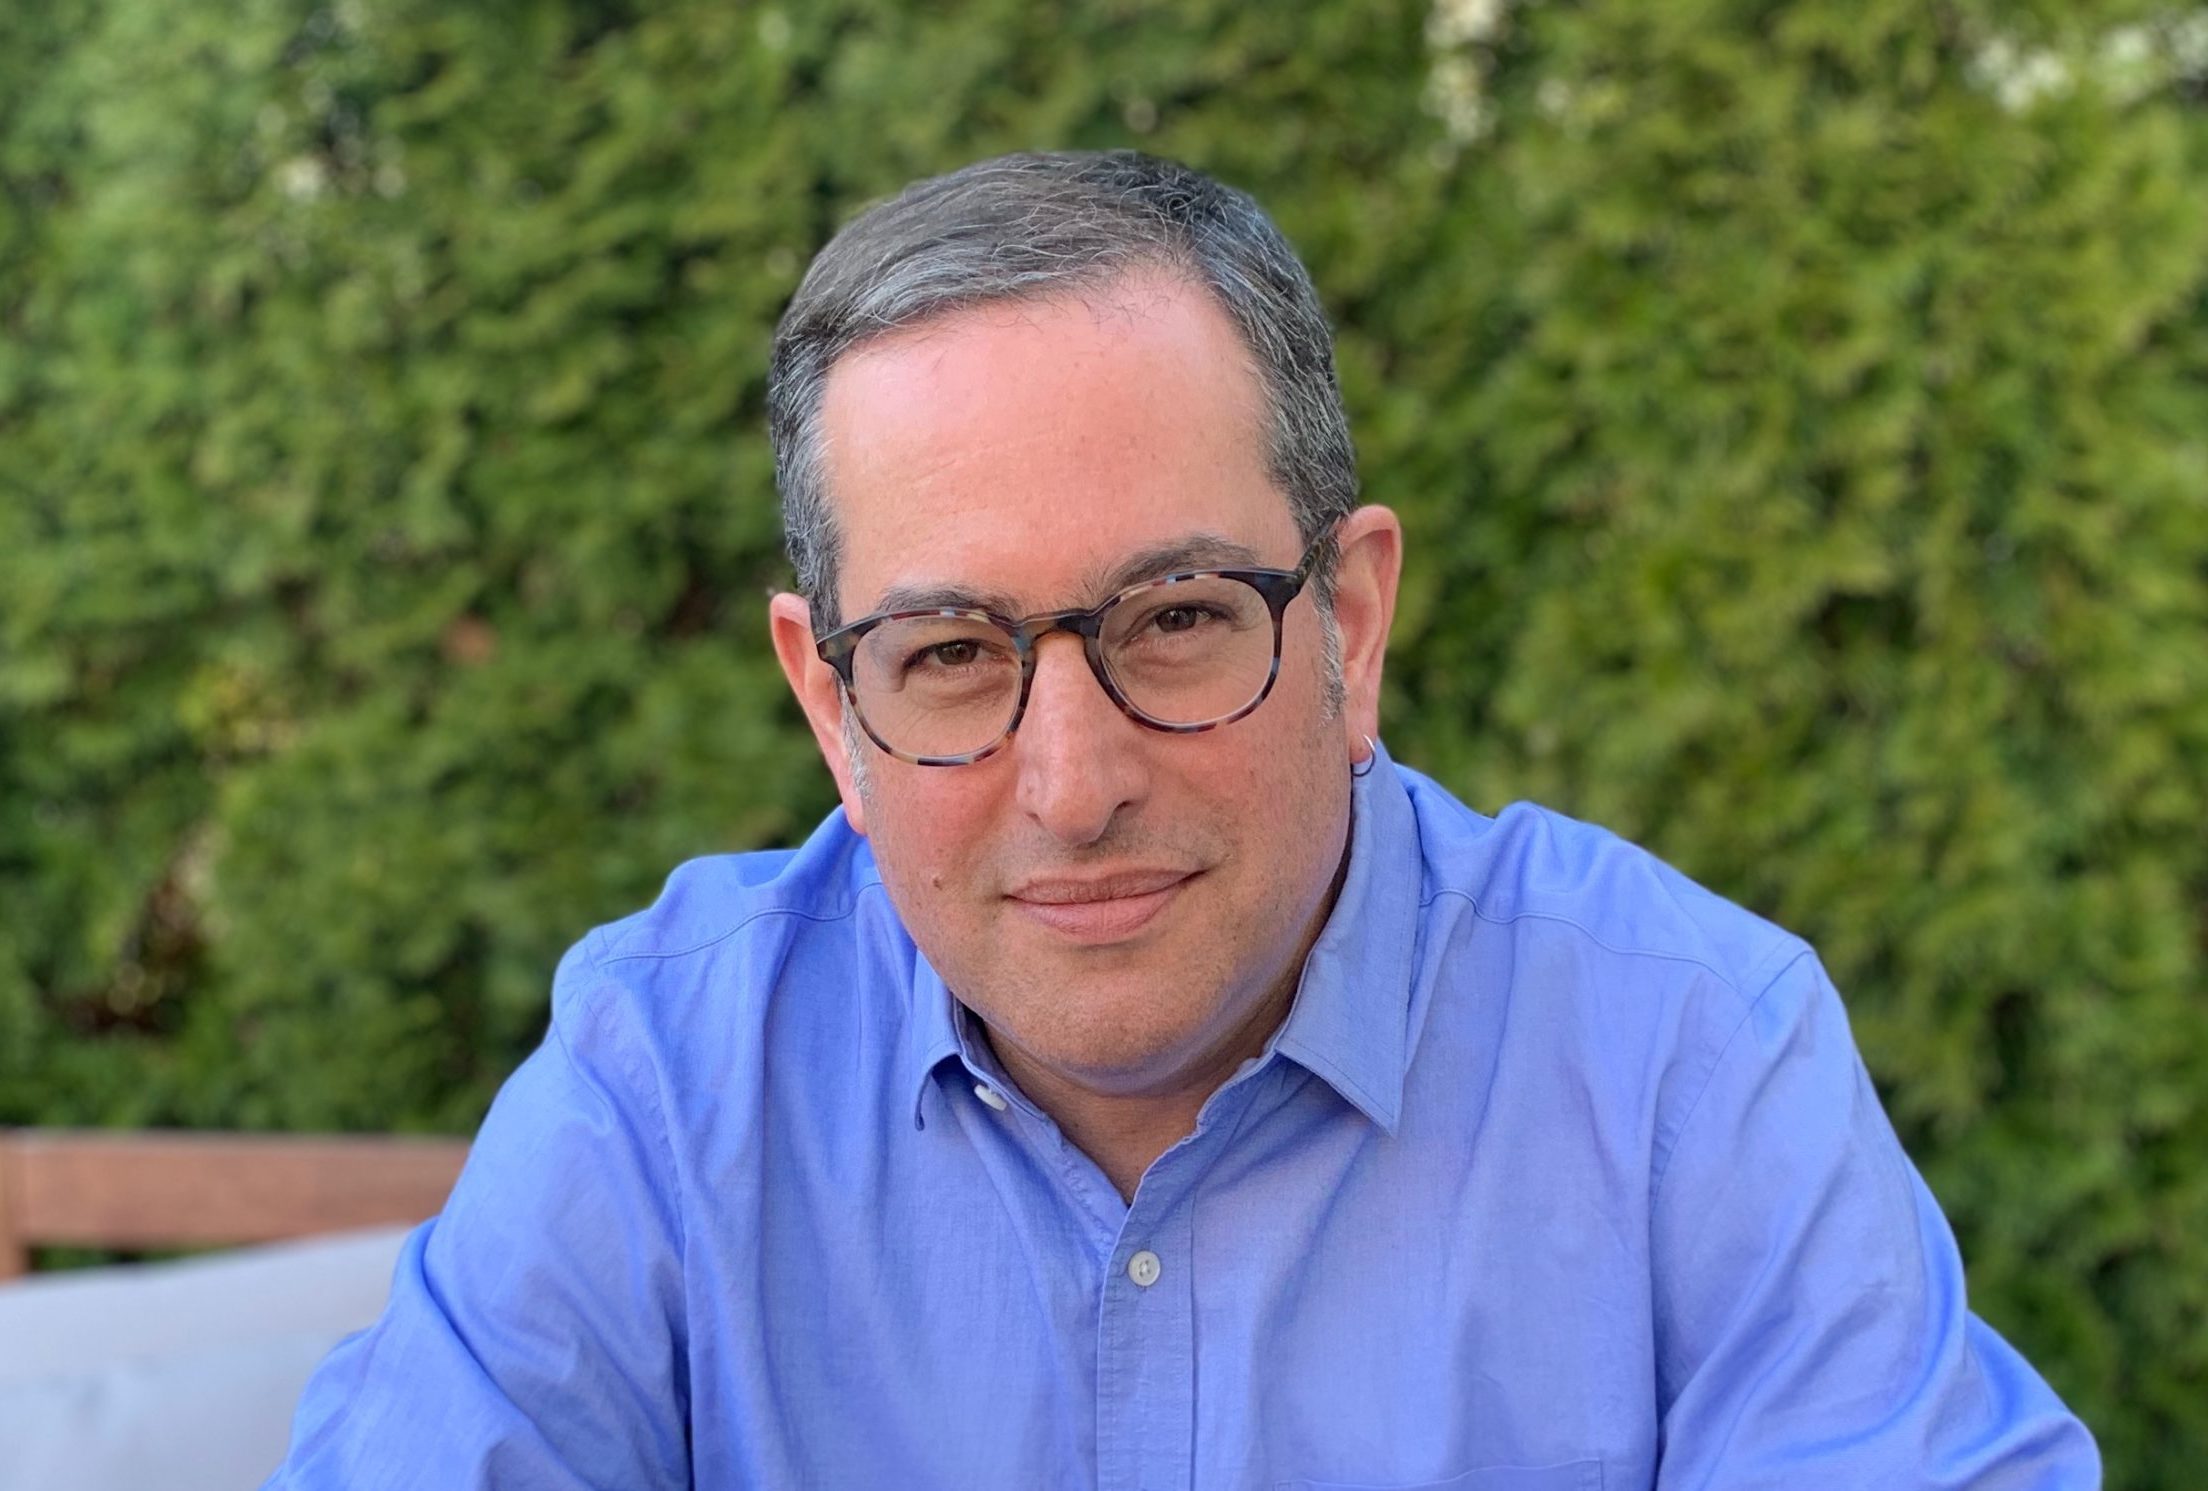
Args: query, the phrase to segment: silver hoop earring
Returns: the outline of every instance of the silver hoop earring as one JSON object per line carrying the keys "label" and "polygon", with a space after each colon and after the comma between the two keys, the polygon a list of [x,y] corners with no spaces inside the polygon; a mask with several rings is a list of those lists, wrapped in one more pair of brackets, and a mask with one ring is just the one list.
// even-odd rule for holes
{"label": "silver hoop earring", "polygon": [[1352,762],[1351,775],[1353,779],[1362,779],[1370,775],[1377,762],[1377,744],[1370,735],[1362,736],[1367,746],[1367,756],[1360,762]]}

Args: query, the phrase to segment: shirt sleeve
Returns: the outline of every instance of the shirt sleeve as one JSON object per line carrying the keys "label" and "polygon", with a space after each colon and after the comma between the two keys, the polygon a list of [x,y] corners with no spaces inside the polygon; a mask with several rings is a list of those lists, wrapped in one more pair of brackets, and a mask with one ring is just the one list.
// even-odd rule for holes
{"label": "shirt sleeve", "polygon": [[405,1242],[384,1314],[370,1329],[341,1343],[311,1378],[297,1411],[289,1457],[263,1491],[460,1491],[638,1491],[689,1486],[681,1244],[662,1119],[645,1062],[614,1030],[619,991],[599,981],[580,947],[561,963],[547,1039],[502,1087],[444,1211]]}
{"label": "shirt sleeve", "polygon": [[1817,959],[1805,952],[1776,976],[1718,1048],[1707,1080],[1658,1156],[1652,1222],[1661,1449],[1658,1491],[1856,1491],[1873,1485],[1885,1491],[2069,1491],[2100,1486],[2099,1458],[2091,1436],[2014,1348],[1967,1310],[1961,1257],[1941,1211],[1901,1148],[1859,1058],[1838,996]]}

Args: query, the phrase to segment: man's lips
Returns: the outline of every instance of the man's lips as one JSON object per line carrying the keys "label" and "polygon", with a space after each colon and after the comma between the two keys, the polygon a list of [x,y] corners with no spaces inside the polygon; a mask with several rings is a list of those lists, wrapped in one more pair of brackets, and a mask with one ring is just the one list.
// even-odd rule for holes
{"label": "man's lips", "polygon": [[1128,871],[1093,877],[1045,877],[1023,883],[1006,897],[1018,911],[1070,940],[1087,943],[1110,943],[1133,936],[1160,914],[1199,873],[1182,870]]}

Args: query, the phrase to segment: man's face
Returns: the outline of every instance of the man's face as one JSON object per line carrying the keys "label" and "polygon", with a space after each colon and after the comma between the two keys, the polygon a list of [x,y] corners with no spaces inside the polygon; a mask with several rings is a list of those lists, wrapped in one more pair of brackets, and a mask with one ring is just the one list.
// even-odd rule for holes
{"label": "man's face", "polygon": [[[834,676],[813,654],[802,601],[777,599],[776,646],[905,925],[957,996],[986,1022],[1002,1054],[1100,1094],[1168,1092],[1278,1015],[1325,911],[1346,840],[1350,762],[1370,732],[1395,561],[1393,517],[1367,508],[1345,523],[1342,616],[1346,704],[1332,707],[1321,619],[1309,588],[1286,609],[1278,682],[1255,713],[1200,735],[1158,733],[1121,714],[1089,670],[1078,638],[1056,633],[1039,643],[1029,703],[1015,736],[987,760],[948,768],[906,764],[861,741],[854,762]],[[1181,545],[1240,545],[1262,566],[1292,570],[1305,548],[1290,510],[1265,469],[1263,388],[1229,320],[1200,289],[1152,274],[1076,299],[981,307],[895,333],[845,356],[830,374],[822,415],[826,482],[841,540],[842,621],[877,610],[891,590],[957,591],[1010,616],[1096,604],[1127,582],[1130,559]]]}

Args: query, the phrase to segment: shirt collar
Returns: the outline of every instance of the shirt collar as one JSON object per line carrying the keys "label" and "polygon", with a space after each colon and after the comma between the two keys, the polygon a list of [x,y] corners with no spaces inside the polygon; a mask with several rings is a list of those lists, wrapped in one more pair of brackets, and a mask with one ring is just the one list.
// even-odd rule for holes
{"label": "shirt collar", "polygon": [[1398,1121],[1409,1050],[1409,1013],[1423,867],[1415,809],[1391,758],[1376,744],[1372,770],[1354,782],[1349,867],[1333,910],[1306,960],[1292,1009],[1270,1047],[1314,1072],[1381,1129],[1393,1135]]}
{"label": "shirt collar", "polygon": [[[1291,1013],[1267,1047],[1321,1077],[1371,1121],[1392,1135],[1398,1122],[1408,1050],[1408,1025],[1422,865],[1415,811],[1391,758],[1376,744],[1373,769],[1353,782],[1349,866],[1336,902],[1305,963]],[[924,1106],[928,1083],[941,1062],[965,1052],[956,1002],[939,974],[915,947],[910,1002],[897,1076],[898,1091],[911,1095],[914,1126],[925,1127]]]}
{"label": "shirt collar", "polygon": [[905,1044],[897,1077],[898,1091],[911,1095],[914,1127],[925,1128],[924,1106],[928,1085],[936,1068],[945,1060],[960,1053],[961,1043],[954,1001],[942,979],[915,946]]}

